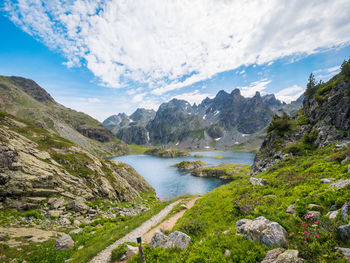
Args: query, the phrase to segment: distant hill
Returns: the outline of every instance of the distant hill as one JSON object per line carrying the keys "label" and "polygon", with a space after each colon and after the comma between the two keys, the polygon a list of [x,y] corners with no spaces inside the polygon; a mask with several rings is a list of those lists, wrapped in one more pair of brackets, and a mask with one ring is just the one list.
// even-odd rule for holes
{"label": "distant hill", "polygon": [[45,90],[32,80],[20,77],[14,77],[0,76],[0,111],[2,111],[32,122],[39,126],[59,135],[79,145],[83,148],[96,155],[105,157],[106,156],[118,155],[127,153],[128,149],[126,144],[114,137],[114,135],[98,121],[86,114],[65,107],[54,100]]}
{"label": "distant hill", "polygon": [[251,98],[246,98],[241,95],[238,88],[229,93],[220,90],[214,99],[207,98],[198,105],[191,106],[187,101],[175,99],[161,105],[157,111],[141,109],[137,109],[132,115],[128,116],[124,113],[119,113],[108,118],[102,123],[108,128],[120,139],[128,143],[140,144],[161,145],[182,148],[210,148],[227,149],[245,143],[254,145],[253,148],[259,147],[268,126],[275,112],[280,115],[284,112],[291,114],[297,111],[300,107],[302,103],[298,101],[290,104],[283,103],[276,99],[273,94],[266,95],[262,97],[258,92]]}

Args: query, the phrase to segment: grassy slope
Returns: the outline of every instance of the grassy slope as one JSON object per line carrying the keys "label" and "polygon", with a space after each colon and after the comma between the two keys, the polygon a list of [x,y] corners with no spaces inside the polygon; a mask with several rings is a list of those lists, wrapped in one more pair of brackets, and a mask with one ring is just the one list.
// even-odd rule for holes
{"label": "grassy slope", "polygon": [[[286,229],[289,234],[290,244],[289,248],[298,249],[302,257],[312,262],[336,262],[336,256],[332,249],[336,246],[350,247],[350,244],[345,244],[338,239],[336,227],[343,224],[339,218],[333,223],[328,220],[325,215],[329,210],[330,206],[335,204],[340,206],[350,199],[350,190],[332,190],[327,188],[328,184],[321,184],[320,179],[326,177],[338,178],[349,178],[346,168],[350,161],[343,164],[339,162],[343,157],[350,154],[349,148],[334,153],[333,147],[321,150],[315,150],[304,156],[290,158],[281,161],[271,169],[259,176],[268,180],[269,186],[252,186],[247,179],[242,179],[220,187],[203,196],[194,207],[185,213],[184,217],[177,222],[175,229],[182,231],[190,235],[193,241],[190,247],[183,252],[176,250],[146,249],[146,257],[151,262],[155,262],[155,258],[159,257],[170,262],[255,262],[262,259],[267,247],[244,240],[234,234],[235,222],[243,218],[254,218],[262,216],[279,223]],[[313,227],[303,219],[307,209],[306,205],[311,203],[321,205],[324,212],[317,228]],[[286,208],[293,203],[297,204],[297,216],[295,217],[285,212]],[[305,244],[305,236],[304,231],[310,232],[309,242]],[[227,248],[232,252],[229,258],[224,258],[224,253]],[[223,231],[231,229],[231,233],[224,235]],[[305,222],[308,226],[299,226],[299,222]],[[314,235],[319,235],[318,239]]]}

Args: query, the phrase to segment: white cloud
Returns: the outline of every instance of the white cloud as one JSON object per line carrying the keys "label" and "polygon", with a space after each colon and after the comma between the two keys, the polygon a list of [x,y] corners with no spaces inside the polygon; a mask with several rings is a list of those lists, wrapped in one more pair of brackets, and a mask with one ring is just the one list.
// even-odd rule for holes
{"label": "white cloud", "polygon": [[315,78],[319,80],[326,81],[328,80],[335,75],[335,74],[340,72],[340,66],[335,66],[333,67],[322,69],[317,70],[313,72],[315,74]]}
{"label": "white cloud", "polygon": [[241,94],[246,97],[250,97],[254,96],[256,92],[259,92],[263,94],[265,89],[267,88],[267,85],[272,81],[267,79],[264,79],[250,83],[250,85],[248,86],[236,87],[241,90]]}
{"label": "white cloud", "polygon": [[180,94],[175,96],[170,99],[172,99],[176,98],[177,99],[185,100],[191,104],[193,105],[194,103],[198,104],[202,102],[202,100],[203,100],[207,97],[211,98],[215,96],[212,95],[207,93],[200,93],[200,91],[199,90],[195,90],[195,91],[187,93]]}
{"label": "white cloud", "polygon": [[298,98],[303,94],[304,90],[303,88],[297,85],[293,85],[293,86],[281,90],[275,94],[276,98],[287,103],[291,103],[289,102],[294,101]]}
{"label": "white cloud", "polygon": [[101,100],[97,98],[87,98],[87,101],[90,103],[96,103],[101,102]]}
{"label": "white cloud", "polygon": [[348,44],[350,40],[350,24],[348,14],[350,7],[350,0],[301,0],[289,1],[267,0],[243,1],[209,0],[184,0],[172,1],[150,0],[146,1],[110,0],[101,1],[85,0],[57,1],[43,0],[5,0],[5,8],[11,20],[29,34],[43,42],[49,47],[62,53],[67,59],[67,67],[86,65],[100,81],[104,85],[115,88],[126,87],[131,82],[146,83],[155,95],[160,95],[209,78],[220,72],[238,68],[243,65],[270,63],[279,58],[294,55],[299,57],[318,52],[322,50]]}

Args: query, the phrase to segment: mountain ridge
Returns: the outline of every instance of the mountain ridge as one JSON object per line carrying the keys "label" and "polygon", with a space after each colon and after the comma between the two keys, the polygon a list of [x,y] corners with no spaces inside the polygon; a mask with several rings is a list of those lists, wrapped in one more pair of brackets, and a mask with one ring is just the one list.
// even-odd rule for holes
{"label": "mountain ridge", "polygon": [[271,120],[274,113],[281,114],[285,108],[289,114],[295,111],[302,105],[300,100],[289,104],[283,103],[275,98],[275,94],[269,94],[262,97],[258,91],[252,98],[246,98],[242,96],[239,89],[234,89],[229,93],[223,90],[219,91],[214,98],[205,98],[201,103],[192,105],[185,100],[173,99],[167,102],[161,104],[157,111],[147,117],[144,122],[133,122],[131,116],[140,111],[145,111],[145,109],[138,109],[129,117],[124,113],[120,113],[109,117],[102,123],[118,138],[130,144],[157,145],[164,145],[168,147],[186,148],[190,149],[199,148],[207,148],[226,149],[250,141],[260,141],[262,142],[261,136],[265,134],[266,129]]}

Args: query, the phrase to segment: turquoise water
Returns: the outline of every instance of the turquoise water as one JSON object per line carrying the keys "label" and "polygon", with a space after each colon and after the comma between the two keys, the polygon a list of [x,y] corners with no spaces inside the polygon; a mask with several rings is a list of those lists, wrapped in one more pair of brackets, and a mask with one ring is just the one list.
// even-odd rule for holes
{"label": "turquoise water", "polygon": [[[120,161],[130,165],[140,174],[145,178],[150,185],[154,188],[159,199],[163,200],[167,200],[186,194],[203,194],[210,191],[219,186],[228,182],[226,181],[214,178],[207,178],[191,176],[189,173],[180,171],[175,167],[172,167],[173,164],[186,160],[190,161],[195,160],[200,160],[208,163],[208,166],[216,166],[222,163],[253,164],[255,154],[249,153],[212,151],[214,152],[190,152],[191,156],[175,158],[162,158],[145,155],[131,155],[112,158],[115,160]],[[193,157],[194,154],[201,154],[206,155],[206,157],[200,158]],[[213,157],[221,155],[226,158],[217,159]]]}

